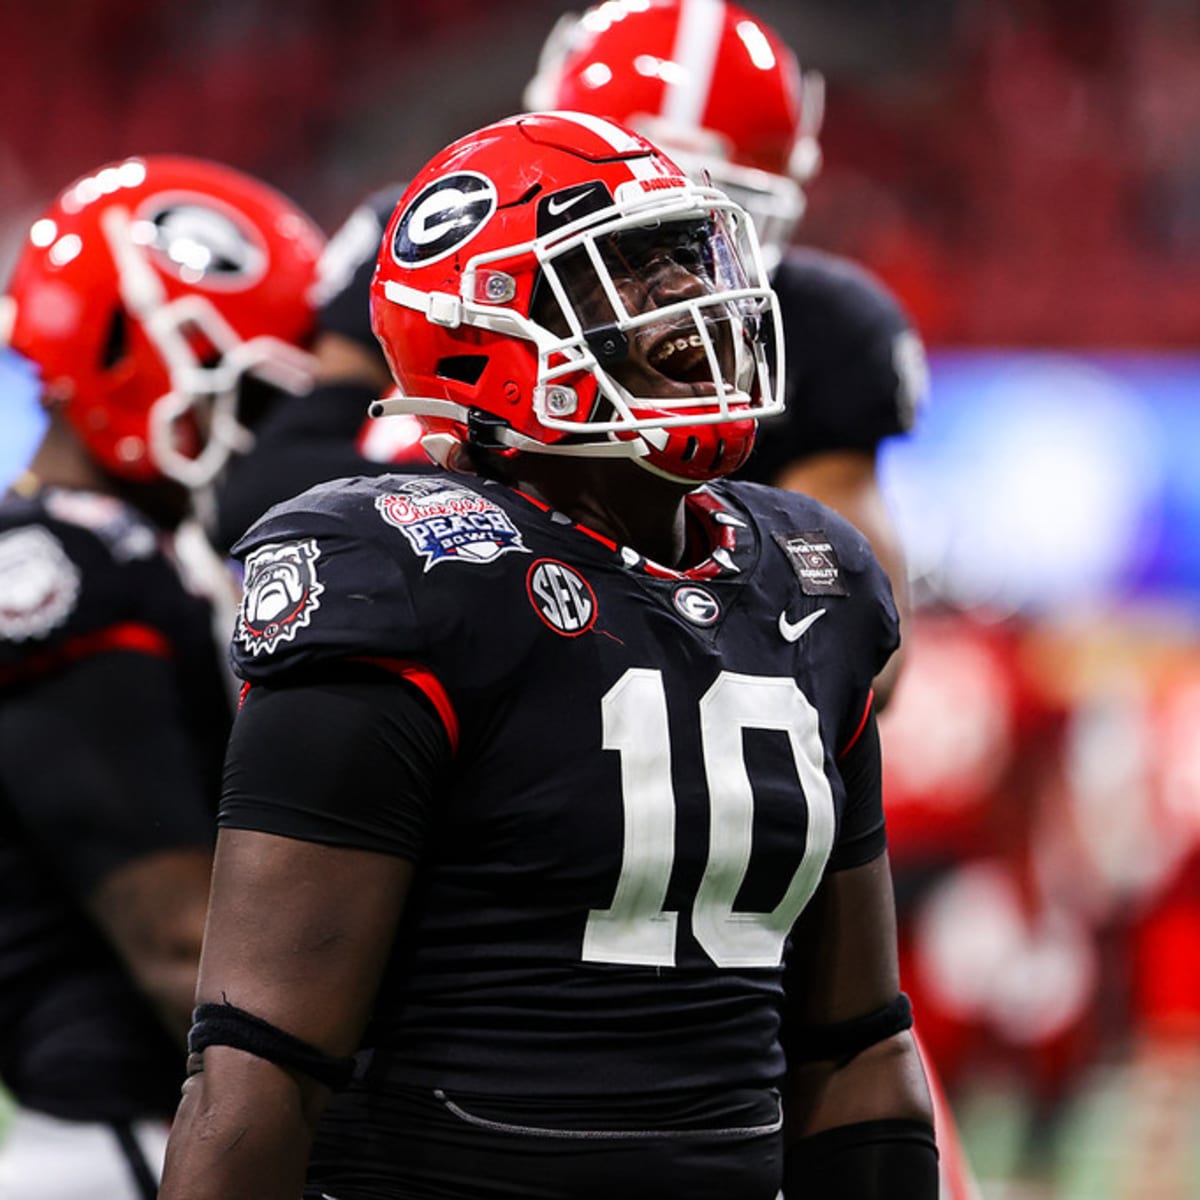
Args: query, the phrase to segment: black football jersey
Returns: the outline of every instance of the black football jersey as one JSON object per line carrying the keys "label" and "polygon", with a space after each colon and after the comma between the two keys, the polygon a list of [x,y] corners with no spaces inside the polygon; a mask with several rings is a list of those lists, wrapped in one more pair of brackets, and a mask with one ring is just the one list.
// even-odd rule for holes
{"label": "black football jersey", "polygon": [[[348,658],[390,666],[416,678],[439,707],[453,751],[425,843],[414,854],[418,873],[368,1039],[380,1052],[393,1052],[401,1082],[487,1092],[565,1095],[673,1087],[770,1086],[783,1072],[777,1032],[783,950],[791,925],[825,872],[866,862],[884,849],[879,795],[847,799],[836,761],[865,721],[872,679],[897,643],[897,621],[887,582],[860,534],[832,512],[807,498],[745,483],[716,483],[690,497],[690,521],[705,532],[711,553],[688,572],[665,569],[499,484],[457,474],[352,479],[323,485],[271,511],[244,538],[245,595],[233,647],[235,671],[253,685],[279,685]],[[288,834],[286,813],[258,827]]]}
{"label": "black football jersey", "polygon": [[405,185],[395,184],[373,193],[351,214],[330,240],[322,255],[319,271],[318,298],[320,305],[319,325],[322,330],[337,333],[375,352],[379,349],[370,326],[369,291],[382,236],[396,204],[403,193]]}
{"label": "black football jersey", "polygon": [[[83,899],[110,870],[158,848],[212,845],[221,759],[231,717],[230,690],[218,656],[209,602],[187,590],[155,527],[116,498],[49,488],[30,499],[9,494],[0,501],[0,779],[0,1079],[25,1105],[71,1118],[116,1120],[154,1113],[168,1116],[176,1105],[183,1061],[101,934],[85,915]],[[138,683],[163,689],[178,738],[164,745],[163,727],[129,730],[119,691],[105,691],[106,671],[122,672],[119,661],[136,664]],[[133,799],[108,786],[105,739],[111,733],[127,754],[145,744],[144,796],[150,796],[154,811],[131,814]]]}
{"label": "black football jersey", "polygon": [[927,395],[928,375],[923,344],[897,301],[872,274],[851,261],[810,249],[792,248],[772,275],[772,285],[778,296],[783,321],[785,352],[785,412],[761,422],[754,452],[741,473],[744,478],[773,484],[785,467],[824,452],[843,450],[873,451],[883,439],[909,431]]}

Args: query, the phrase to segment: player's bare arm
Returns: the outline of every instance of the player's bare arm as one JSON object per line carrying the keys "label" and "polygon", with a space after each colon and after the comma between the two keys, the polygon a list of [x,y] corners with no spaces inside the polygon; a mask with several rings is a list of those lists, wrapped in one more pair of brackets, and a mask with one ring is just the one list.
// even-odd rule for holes
{"label": "player's bare arm", "polygon": [[[932,1108],[923,1070],[910,1029],[901,1027],[911,1023],[900,989],[895,950],[895,920],[890,873],[886,853],[861,866],[828,874],[794,929],[791,953],[810,966],[789,976],[787,1022],[791,1029],[788,1085],[785,1100],[785,1136],[790,1164],[784,1180],[792,1180],[806,1167],[815,1136],[845,1130],[847,1144],[844,1152],[862,1162],[877,1162],[880,1171],[894,1167],[887,1155],[878,1153],[879,1140],[921,1134],[924,1125],[932,1137]],[[936,1180],[936,1158],[925,1152],[924,1167],[931,1168]],[[928,1195],[920,1190],[887,1192],[902,1197]],[[879,1185],[882,1175],[863,1175]]]}
{"label": "player's bare arm", "polygon": [[[358,1044],[408,888],[412,866],[398,857],[361,850],[330,847],[253,831],[226,829],[219,835],[214,867],[214,894],[197,992],[197,1004],[231,1005],[335,1060],[348,1056]],[[293,1200],[301,1193],[309,1143],[330,1091],[311,1074],[229,1045],[212,1045],[193,1058],[176,1124],[179,1134],[168,1157],[160,1197],[164,1200]]]}
{"label": "player's bare arm", "polygon": [[87,899],[90,912],[119,953],[138,986],[149,997],[170,1032],[182,1046],[190,1025],[208,896],[211,861],[209,850],[180,848],[156,852],[116,868],[99,883]]}

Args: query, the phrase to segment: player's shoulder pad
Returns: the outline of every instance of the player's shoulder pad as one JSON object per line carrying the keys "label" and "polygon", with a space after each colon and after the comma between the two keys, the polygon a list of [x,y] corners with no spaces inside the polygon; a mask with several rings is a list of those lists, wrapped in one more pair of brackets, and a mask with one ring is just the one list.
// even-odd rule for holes
{"label": "player's shoulder pad", "polygon": [[787,253],[771,280],[783,310],[789,353],[799,344],[812,370],[823,361],[830,371],[842,372],[848,364],[865,359],[876,361],[882,390],[896,393],[898,431],[909,430],[928,399],[929,381],[924,343],[898,298],[868,268],[851,260],[809,248],[797,247]]}
{"label": "player's shoulder pad", "polygon": [[232,647],[234,668],[245,680],[268,680],[296,670],[346,659],[400,659],[447,667],[491,602],[488,568],[512,550],[525,551],[521,531],[486,483],[473,477],[440,472],[426,475],[387,475],[349,478],[322,484],[269,510],[232,550],[244,565],[243,596]]}
{"label": "player's shoulder pad", "polygon": [[829,549],[837,555],[839,563],[846,573],[856,576],[869,574],[880,569],[866,537],[853,525],[833,509],[812,497],[795,491],[744,481],[728,481],[720,485],[731,491],[739,503],[752,513],[760,530],[777,544],[797,531],[809,530],[820,531]]}
{"label": "player's shoulder pad", "polygon": [[801,594],[822,602],[826,599],[845,613],[844,619],[872,644],[879,668],[899,643],[899,619],[889,580],[864,535],[836,511],[813,498],[796,492],[744,481],[723,483],[752,515],[764,541],[763,555],[779,554],[786,563]]}
{"label": "player's shoulder pad", "polygon": [[751,475],[756,479],[773,480],[785,466],[823,452],[849,449],[872,450],[884,439],[910,430],[928,397],[929,377],[925,350],[920,337],[896,298],[866,269],[848,260],[809,249],[790,250],[771,279],[779,298],[786,350],[786,410],[782,417],[764,421]]}
{"label": "player's shoulder pad", "polygon": [[831,321],[840,327],[864,335],[872,332],[890,338],[899,332],[912,327],[911,320],[898,299],[876,275],[863,265],[844,257],[807,247],[794,247],[786,254],[772,277],[772,285],[786,308],[790,304],[813,304],[832,314]]}
{"label": "player's shoulder pad", "polygon": [[160,555],[158,531],[140,513],[114,497],[71,489],[50,488],[31,498],[9,496],[0,505],[0,661],[9,663],[129,618],[140,608],[141,592],[148,580],[140,568]]}

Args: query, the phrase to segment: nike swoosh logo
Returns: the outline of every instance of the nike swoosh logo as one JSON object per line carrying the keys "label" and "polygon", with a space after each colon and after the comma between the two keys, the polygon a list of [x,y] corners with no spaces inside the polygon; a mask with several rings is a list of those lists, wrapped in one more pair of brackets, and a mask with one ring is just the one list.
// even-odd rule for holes
{"label": "nike swoosh logo", "polygon": [[779,632],[786,641],[794,643],[821,617],[825,614],[826,610],[822,608],[794,623],[788,621],[785,611],[780,613],[779,622]]}
{"label": "nike swoosh logo", "polygon": [[588,189],[573,196],[565,198],[552,197],[547,200],[547,210],[550,215],[556,217],[571,208],[590,195],[593,189]]}

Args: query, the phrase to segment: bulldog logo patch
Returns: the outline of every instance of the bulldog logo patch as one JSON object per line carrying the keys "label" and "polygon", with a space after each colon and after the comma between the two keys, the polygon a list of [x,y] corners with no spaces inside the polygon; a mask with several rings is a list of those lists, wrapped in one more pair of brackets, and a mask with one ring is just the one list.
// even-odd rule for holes
{"label": "bulldog logo patch", "polygon": [[383,520],[402,531],[414,551],[425,560],[424,570],[428,571],[439,562],[452,561],[480,564],[490,562],[510,551],[528,553],[519,531],[502,508],[475,492],[434,479],[422,479],[404,485],[396,492],[377,497],[375,505]]}
{"label": "bulldog logo patch", "polygon": [[325,587],[317,578],[316,565],[320,552],[314,538],[299,541],[266,545],[247,556],[243,597],[234,637],[253,655],[273,652],[281,642],[294,640],[298,632],[309,625],[312,613],[320,607],[319,598]]}
{"label": "bulldog logo patch", "polygon": [[47,530],[39,526],[27,526],[0,535],[0,639],[19,642],[43,636],[64,623],[73,610],[79,593],[81,581],[80,571],[67,555],[60,541]]}

